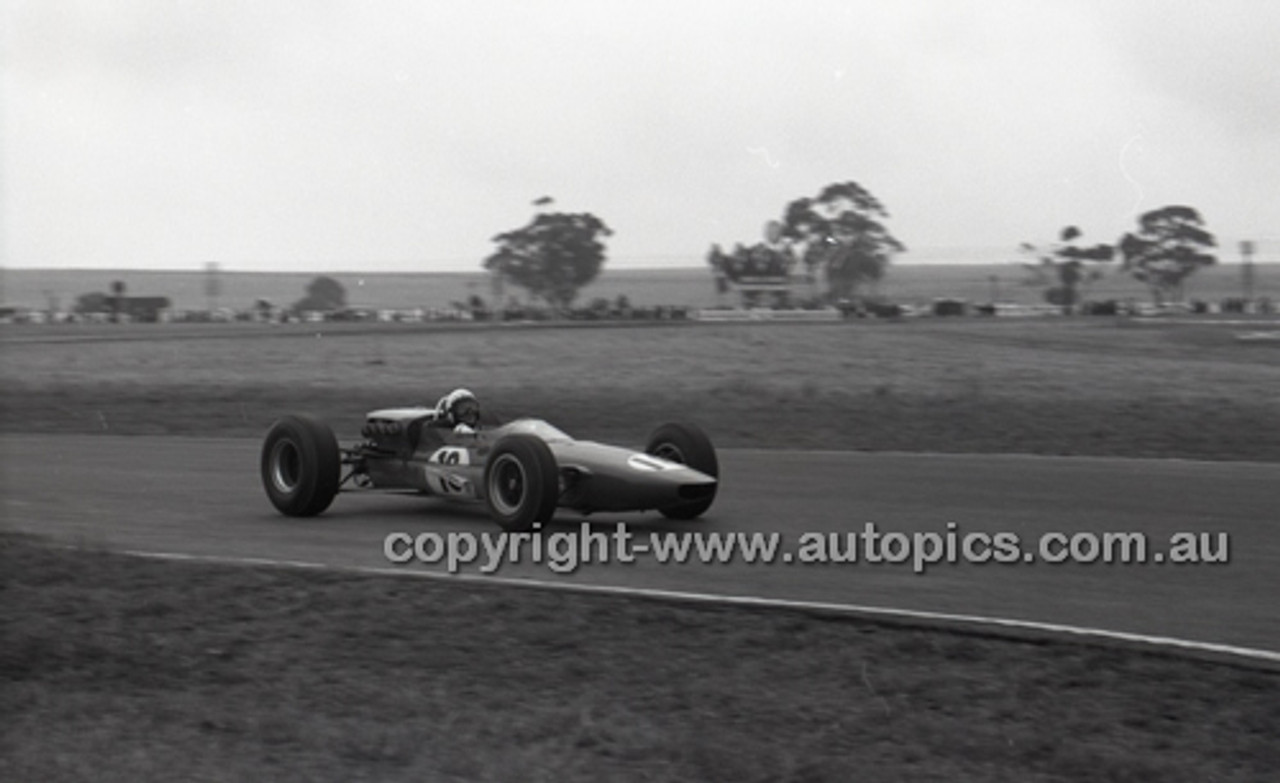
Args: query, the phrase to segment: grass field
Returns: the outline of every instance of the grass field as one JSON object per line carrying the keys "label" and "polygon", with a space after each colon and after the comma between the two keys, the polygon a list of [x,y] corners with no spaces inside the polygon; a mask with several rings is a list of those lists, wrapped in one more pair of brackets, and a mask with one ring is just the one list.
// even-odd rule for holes
{"label": "grass field", "polygon": [[634,443],[661,420],[690,419],[701,423],[721,446],[960,452],[1007,452],[1280,460],[1280,343],[1237,342],[1232,326],[1157,324],[1082,318],[1036,320],[931,319],[899,322],[860,321],[821,325],[676,325],[646,328],[433,329],[422,326],[327,325],[317,328],[244,325],[96,327],[63,333],[52,327],[11,327],[1,335],[0,426],[5,431],[259,435],[283,412],[305,410],[327,417],[347,437],[355,435],[364,412],[380,406],[429,403],[453,386],[469,386],[499,416],[537,415],[578,436]]}
{"label": "grass field", "polygon": [[0,535],[0,714],[0,780],[244,780],[539,780],[752,781],[775,780],[1261,781],[1280,769],[1280,674],[1076,644],[1042,644],[745,609],[676,606],[637,599],[573,595],[408,579],[151,561],[98,551],[49,549]]}

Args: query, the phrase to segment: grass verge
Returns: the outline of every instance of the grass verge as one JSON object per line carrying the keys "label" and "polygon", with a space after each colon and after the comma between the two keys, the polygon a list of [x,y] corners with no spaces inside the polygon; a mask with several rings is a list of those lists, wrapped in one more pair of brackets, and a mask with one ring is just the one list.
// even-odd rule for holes
{"label": "grass verge", "polygon": [[[766,448],[957,453],[1010,453],[1280,461],[1280,410],[1271,399],[1181,399],[1165,394],[1130,400],[1109,398],[1040,400],[989,391],[960,390],[950,395],[896,390],[852,392],[778,388],[748,383],[719,385],[693,396],[685,392],[614,387],[603,384],[574,388],[489,389],[484,403],[507,418],[526,414],[546,419],[579,438],[636,445],[659,423],[674,419],[694,420],[712,434],[717,446]],[[275,419],[287,412],[307,411],[329,421],[344,440],[356,438],[365,413],[376,408],[428,402],[419,391],[350,386],[339,388],[244,385],[224,386],[98,384],[93,388],[59,386],[39,388],[17,384],[0,389],[0,431],[131,435],[147,434],[261,437]]]}
{"label": "grass verge", "polygon": [[1022,642],[735,608],[676,606],[642,600],[491,588],[478,585],[317,572],[150,561],[99,551],[49,549],[15,536],[0,536],[0,710],[6,717],[0,740],[0,778],[11,780],[676,780],[1087,780],[1266,780],[1280,765],[1280,675],[1164,656],[1078,645]]}
{"label": "grass verge", "polygon": [[380,406],[428,403],[456,384],[476,389],[489,410],[504,416],[539,415],[579,437],[635,443],[663,420],[691,419],[701,423],[721,446],[958,452],[996,452],[1280,460],[1280,411],[1273,391],[1280,386],[1280,349],[1236,342],[1229,328],[1210,326],[1147,326],[1093,319],[1018,322],[947,319],[906,323],[852,323],[821,325],[749,324],[618,329],[455,330],[430,332],[350,327],[314,333],[232,330],[217,338],[205,330],[150,340],[142,330],[116,341],[8,342],[0,372],[0,431],[259,435],[283,412],[305,410],[327,417],[345,437],[354,436],[364,412]]}

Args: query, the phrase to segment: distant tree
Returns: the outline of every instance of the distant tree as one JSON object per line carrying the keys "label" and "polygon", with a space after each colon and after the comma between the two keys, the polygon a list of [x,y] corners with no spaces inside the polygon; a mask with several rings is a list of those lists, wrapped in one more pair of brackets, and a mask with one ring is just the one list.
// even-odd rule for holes
{"label": "distant tree", "polygon": [[793,201],[786,207],[781,236],[803,243],[805,247],[801,257],[811,277],[821,268],[826,274],[830,297],[834,299],[850,298],[863,283],[881,280],[894,253],[905,251],[905,246],[891,235],[879,219],[888,217],[888,211],[871,193],[854,181],[830,184],[815,198],[803,198]]}
{"label": "distant tree", "polygon": [[601,240],[613,233],[599,218],[589,213],[564,213],[544,212],[538,214],[524,227],[497,235],[493,239],[499,249],[484,261],[485,268],[501,276],[555,307],[567,308],[571,305],[581,288],[596,278],[605,260],[605,246]]}
{"label": "distant tree", "polygon": [[1035,276],[1031,284],[1046,286],[1044,294],[1046,302],[1063,307],[1064,314],[1073,312],[1081,297],[1081,288],[1101,278],[1103,273],[1101,269],[1088,265],[1113,260],[1115,249],[1112,245],[1100,244],[1090,247],[1075,244],[1083,234],[1076,226],[1068,226],[1061,230],[1058,243],[1043,248],[1025,242],[1020,245],[1020,251],[1037,259],[1034,263],[1023,263]]}
{"label": "distant tree", "polygon": [[307,311],[331,311],[340,310],[346,307],[347,302],[345,289],[340,282],[331,277],[325,276],[318,276],[309,283],[304,297],[294,304],[293,309],[298,312]]}
{"label": "distant tree", "polygon": [[1155,301],[1158,305],[1170,298],[1174,301],[1182,301],[1186,279],[1201,267],[1216,264],[1216,258],[1205,250],[1216,246],[1214,236],[1203,228],[1204,223],[1197,211],[1189,206],[1172,205],[1145,213],[1138,218],[1139,231],[1126,234],[1118,244],[1123,260],[1122,268],[1151,289]]}

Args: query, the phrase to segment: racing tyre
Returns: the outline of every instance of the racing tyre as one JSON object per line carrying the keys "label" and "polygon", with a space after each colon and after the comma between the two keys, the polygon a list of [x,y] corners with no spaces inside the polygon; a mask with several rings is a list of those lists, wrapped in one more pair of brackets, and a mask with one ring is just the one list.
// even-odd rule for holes
{"label": "racing tyre", "polygon": [[340,484],[341,456],[336,437],[328,426],[308,416],[290,415],[275,422],[267,433],[261,455],[261,478],[270,502],[285,515],[299,517],[314,516],[324,511],[332,502]]}
{"label": "racing tyre", "polygon": [[[719,474],[718,461],[714,447],[705,432],[695,425],[686,423],[668,423],[659,427],[651,434],[645,449],[647,454],[682,464],[717,479]],[[713,490],[709,495],[690,502],[659,509],[664,516],[673,519],[693,519],[704,513],[714,502],[715,494]]]}
{"label": "racing tyre", "polygon": [[548,522],[553,516],[558,502],[559,480],[556,461],[549,447],[539,438],[523,435],[513,435],[501,439],[495,446],[486,464],[484,476],[486,501],[491,516],[504,529],[510,531],[528,531],[536,524]]}

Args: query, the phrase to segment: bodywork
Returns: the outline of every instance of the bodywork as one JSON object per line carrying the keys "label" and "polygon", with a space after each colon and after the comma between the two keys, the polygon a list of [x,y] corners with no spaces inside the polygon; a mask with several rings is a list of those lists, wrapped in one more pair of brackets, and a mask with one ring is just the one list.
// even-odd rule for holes
{"label": "bodywork", "polygon": [[495,444],[508,435],[534,436],[545,443],[554,457],[559,477],[558,507],[589,513],[600,511],[638,511],[667,508],[714,496],[718,479],[683,464],[627,448],[573,438],[541,419],[525,418],[467,433],[436,424],[432,408],[386,408],[368,414],[363,431],[366,440],[354,448],[343,450],[343,463],[348,466],[341,485],[343,490],[408,490],[461,501],[485,501],[485,471],[488,457]]}

